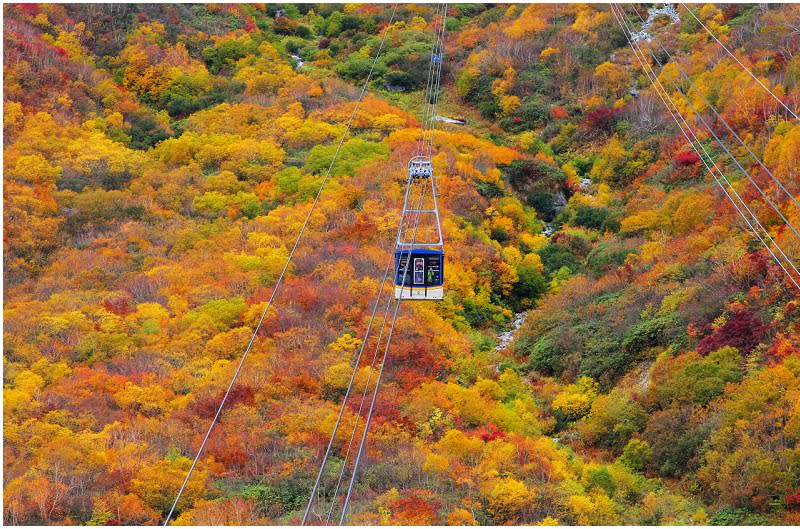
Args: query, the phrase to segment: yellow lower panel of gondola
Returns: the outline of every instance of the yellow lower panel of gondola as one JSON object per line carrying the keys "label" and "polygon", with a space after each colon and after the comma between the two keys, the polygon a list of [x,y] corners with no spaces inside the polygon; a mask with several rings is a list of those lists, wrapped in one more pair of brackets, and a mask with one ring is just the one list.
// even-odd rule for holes
{"label": "yellow lower panel of gondola", "polygon": [[412,300],[439,300],[443,299],[444,293],[444,286],[428,287],[405,287],[395,286],[395,299]]}

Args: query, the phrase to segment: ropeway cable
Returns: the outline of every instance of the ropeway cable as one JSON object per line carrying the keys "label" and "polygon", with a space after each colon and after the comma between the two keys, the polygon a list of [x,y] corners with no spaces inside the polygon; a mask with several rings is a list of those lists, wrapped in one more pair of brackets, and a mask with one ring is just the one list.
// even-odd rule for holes
{"label": "ropeway cable", "polygon": [[307,215],[303,223],[272,292],[226,390],[208,429],[166,518],[163,525],[168,525],[179,501],[189,481],[203,451],[225,405],[232,389],[241,371],[245,361],[254,343],[263,322],[279,290],[292,259],[330,176],[333,167],[365,94],[376,64],[380,55],[397,8],[396,3],[389,21],[365,82],[353,111],[342,134],[333,157]]}
{"label": "ropeway cable", "polygon": [[[354,464],[339,522],[340,526],[344,524],[348,508],[364,447],[365,447],[367,434],[370,426],[379,389],[387,359],[389,349],[400,307],[402,299],[402,294],[396,301],[391,324],[376,381],[375,388],[372,393],[372,397],[361,440]],[[411,261],[410,257],[412,249],[409,247],[401,281],[401,285],[405,285],[407,274]],[[412,235],[411,244],[413,245],[415,241],[420,217],[418,213]],[[421,208],[425,193],[426,188],[424,187],[420,197],[418,208]],[[376,352],[379,350],[380,342],[376,343]]]}
{"label": "ropeway cable", "polygon": [[[352,431],[343,463],[341,468],[328,513],[325,520],[326,524],[331,518],[335,507],[339,489],[345,472],[360,418],[372,378],[386,322],[391,306],[391,297],[387,303],[379,336],[375,346],[375,350],[367,381],[365,385],[355,423]],[[364,445],[376,398],[391,338],[399,309],[400,300],[398,298],[383,359],[374,391],[369,413],[367,417],[367,422],[359,449],[348,492],[342,512],[340,523],[344,520],[352,491],[353,484]],[[435,73],[432,67],[437,46],[440,42],[434,42],[434,50],[429,67],[429,74],[426,86],[422,125],[423,130],[420,140],[424,137],[424,130],[429,122],[428,118],[433,116],[435,105],[431,105],[431,96],[430,91],[435,85],[438,89],[438,83],[434,84],[432,77],[440,75],[441,69],[441,61],[438,61],[438,68]],[[331,436],[328,448],[321,464],[319,473],[303,518],[303,525],[307,521],[309,512],[319,487],[319,483],[327,461],[331,447],[339,427],[340,419],[335,426]],[[415,242],[421,214],[417,213],[414,224],[411,245]],[[410,263],[409,258],[404,267],[401,284],[405,283]],[[423,186],[417,209],[421,209],[427,188]],[[351,387],[349,387],[340,412],[340,418],[349,395]],[[354,372],[351,378],[351,386],[360,363],[360,357],[354,368]],[[444,29],[440,34],[436,31],[436,39],[443,39]],[[446,16],[446,6],[444,12],[441,23],[443,29]],[[413,181],[409,176],[407,183],[408,192]],[[362,344],[362,349],[369,337],[369,330]],[[382,292],[382,288],[376,300],[376,308]],[[422,146],[418,145],[418,152],[422,152]],[[400,234],[402,232],[402,214],[401,216]],[[410,257],[411,250],[407,252]],[[443,41],[440,46],[443,48]]]}
{"label": "ropeway cable", "polygon": [[[436,28],[436,22],[434,22],[434,41],[432,45],[428,74],[424,96],[423,110],[420,135],[417,144],[417,155],[421,155],[426,131],[429,127],[429,122],[432,118],[435,119],[435,109],[431,109],[431,100],[433,93],[432,91],[436,74],[436,63],[435,59],[439,45],[439,38],[443,39],[444,23],[441,23],[441,28]],[[446,4],[443,8],[446,15]],[[439,8],[437,6],[437,14]]]}
{"label": "ropeway cable", "polygon": [[[352,449],[353,443],[363,408],[371,379],[377,359],[377,353],[386,325],[388,312],[391,305],[391,296],[387,300],[386,307],[376,343],[375,352],[372,359],[369,370],[369,374],[362,393],[359,407],[355,415],[355,419],[353,427],[336,484],[332,497],[329,509],[325,518],[325,526],[331,521],[336,504],[336,500],[347,468],[347,464]],[[376,301],[380,300],[380,296]]]}
{"label": "ropeway cable", "polygon": [[446,25],[447,9],[447,4],[444,4],[443,11],[441,29],[440,45],[438,65],[438,69],[435,77],[436,79],[436,83],[433,95],[432,109],[431,113],[430,134],[427,156],[430,157],[432,154],[433,142],[433,138],[435,130],[435,113],[439,97],[439,92],[441,81],[441,76],[444,60],[444,52]]}
{"label": "ropeway cable", "polygon": [[745,71],[796,119],[800,120],[800,117],[791,109],[778,97],[745,65],[738,58],[695,14],[692,9],[688,7],[685,3],[680,3],[705,30]]}
{"label": "ropeway cable", "polygon": [[[391,259],[387,265],[368,325],[365,338],[362,342],[346,392],[342,402],[338,416],[325,453],[314,485],[311,493],[310,498],[305,510],[301,525],[305,525],[314,499],[319,489],[319,484],[332,447],[333,443],[344,413],[349,395],[352,390],[361,360],[376,314],[391,267]],[[385,319],[381,326],[381,333],[382,335]]]}
{"label": "ropeway cable", "polygon": [[[366,444],[366,438],[369,430],[380,385],[387,360],[390,346],[398,315],[402,299],[402,296],[397,299],[391,325],[384,350],[382,359],[365,424],[360,445],[356,457],[339,523],[339,525],[343,525],[345,520],[362,455]],[[409,257],[405,265],[401,285],[404,285],[411,259],[410,258],[411,249],[409,248]],[[440,65],[438,69],[438,76],[441,72],[441,63],[443,63],[444,41],[444,30],[442,30],[442,54],[439,58]],[[413,245],[416,237],[416,230],[419,222],[420,214],[418,213],[411,244]],[[445,3],[442,21],[442,27],[446,27],[446,18],[447,6]],[[434,130],[432,126],[430,141],[431,146],[433,142],[433,134]],[[431,182],[432,193],[435,201],[434,185],[433,182]],[[439,82],[437,78],[437,87]]]}
{"label": "ropeway cable", "polygon": [[[352,374],[335,423],[333,432],[323,457],[323,462],[321,466],[312,489],[309,500],[304,513],[301,524],[304,525],[306,522],[319,487],[326,462],[330,454],[335,437],[342,419],[349,395],[352,390],[360,363],[375,317],[381,296],[387,279],[389,274],[391,263],[391,259],[386,267],[377,298],[373,307],[369,322],[367,327],[365,339],[362,343],[355,361],[355,366]],[[380,54],[395,16],[397,8],[397,4],[395,4],[378,50],[374,59],[366,82],[363,88],[366,88],[377,60]]]}
{"label": "ropeway cable", "polygon": [[[332,498],[329,510],[325,520],[326,525],[331,520],[335,507],[338,494],[346,469],[355,436],[363,408],[376,363],[379,349],[391,304],[391,295],[387,301],[386,307],[380,328],[379,334],[377,339],[369,372],[362,394],[358,410],[355,415],[355,420],[348,444],[343,462],[339,474]],[[418,202],[418,209],[422,207],[427,188],[423,187],[420,198]],[[416,230],[419,224],[420,218],[418,214],[416,221],[412,240],[416,238]],[[394,256],[392,251],[386,272],[385,281]],[[381,296],[383,289],[383,284],[376,300],[376,306]],[[369,334],[369,329],[365,338],[365,343],[368,338]],[[331,436],[335,436],[336,432],[335,429]],[[357,364],[354,373],[357,371],[358,365]]]}
{"label": "ropeway cable", "polygon": [[[420,122],[420,134],[417,140],[417,151],[419,151],[423,142],[425,129],[427,125],[427,115],[429,103],[429,95],[431,87],[434,66],[432,56],[428,66],[428,72],[426,80],[426,84],[423,96],[423,105],[422,114]],[[432,54],[435,47],[435,41],[432,50]]]}
{"label": "ropeway cable", "polygon": [[[324,470],[330,455],[331,450],[340,426],[346,404],[349,399],[361,361],[363,351],[369,339],[372,325],[392,263],[394,252],[391,253],[386,267],[384,278],[377,296],[370,321],[355,364],[354,369],[341,405],[340,410],[318,472],[301,524],[305,525],[318,492]],[[356,418],[356,422],[351,436],[328,513],[326,517],[326,524],[332,515],[339,489],[346,467],[361,412],[365,401],[369,383],[367,383]],[[429,70],[426,82],[422,126],[423,130],[426,124],[429,104],[429,92],[433,84],[433,59],[429,64]],[[390,297],[385,311],[369,375],[370,380],[388,315],[391,302]],[[424,197],[424,188],[420,200],[420,208]],[[406,183],[407,186],[411,185],[412,180],[409,178]],[[419,222],[419,216],[417,216],[415,230]],[[400,229],[402,230],[402,217]]]}
{"label": "ropeway cable", "polygon": [[[391,305],[391,296],[387,303],[373,357],[367,382],[365,386],[353,430],[348,445],[347,452],[340,471],[336,487],[326,519],[326,524],[330,519],[334,510],[339,488],[344,474],[361,413],[374,369],[383,334]],[[305,525],[314,500],[319,489],[319,485],[334,441],[340,425],[342,416],[360,364],[360,356],[359,354],[345,397],[342,402],[338,419],[331,434],[327,449],[320,466],[319,472],[310,496],[301,525]],[[391,253],[382,285],[375,303],[371,320],[375,318],[375,312],[382,296],[383,289],[391,264],[394,252]],[[426,188],[422,188],[417,208],[421,207],[424,199]],[[415,239],[420,216],[416,217],[412,240],[412,244]],[[362,352],[369,338],[369,330],[368,330],[361,347]],[[410,261],[409,259],[404,269],[403,278],[404,283]],[[411,185],[413,181],[408,177],[407,186]],[[401,230],[402,228],[402,214],[401,216]]]}
{"label": "ropeway cable", "polygon": [[[797,199],[784,185],[752,150],[721,114],[708,100],[702,92],[680,66],[680,65],[660,41],[654,35],[653,39],[667,56],[678,68],[682,78],[689,83],[692,88],[720,121],[724,124],[727,129],[735,138],[747,151],[752,159],[764,169],[768,175],[796,206],[800,211],[800,203]],[[662,70],[662,72],[678,90],[677,83],[671,76],[667,70]],[[659,66],[664,66],[654,53],[650,49],[650,54]],[[799,238],[800,234],[795,228],[785,217],[784,220],[790,227]],[[765,196],[759,185],[751,178],[754,185],[769,202],[769,198]],[[644,20],[640,13],[634,7],[634,12],[644,24]],[[624,8],[618,7],[618,9],[624,13]],[[740,167],[747,175],[747,171]],[[728,154],[733,157],[729,150]],[[716,140],[721,143],[721,140]],[[689,101],[690,106],[693,107]]]}
{"label": "ropeway cable", "polygon": [[[366,421],[347,492],[339,523],[343,524],[346,517],[357,473],[366,443],[366,439],[373,414],[378,392],[382,378],[402,298],[396,301],[394,313],[378,375],[375,388],[373,392],[369,410]],[[443,10],[441,35],[437,35],[437,41],[434,45],[434,51],[431,59],[436,71],[434,75],[436,82],[430,85],[433,91],[426,98],[426,105],[428,109],[427,119],[423,119],[423,135],[426,128],[433,123],[435,108],[436,94],[439,84],[439,78],[441,71],[444,31],[446,19],[446,5]],[[417,213],[411,244],[415,242],[421,214]],[[410,264],[410,259],[405,263],[401,285],[405,283]],[[417,210],[421,208],[427,187],[424,187]],[[433,127],[431,125],[431,134],[429,142],[432,142]],[[417,153],[423,152],[421,144]],[[440,52],[437,59],[437,50]],[[430,152],[430,143],[427,150]],[[408,255],[412,252],[409,248]],[[380,346],[380,341],[376,346]]]}
{"label": "ropeway cable", "polygon": [[[383,336],[385,326],[390,310],[392,300],[389,296],[384,314],[383,321],[379,335],[375,345],[375,349],[369,373],[364,389],[354,425],[351,435],[344,461],[334,493],[329,512],[326,518],[326,524],[331,518],[335,507],[336,499],[346,468],[346,462],[348,461],[350,453],[360,419],[362,410],[367,398],[368,389],[374,373],[380,347],[381,340]],[[407,253],[408,258],[404,269],[402,283],[404,284],[410,262],[410,257],[411,249]],[[423,187],[418,204],[418,209],[423,205],[427,187]],[[415,220],[414,230],[412,236],[412,245],[416,237],[417,229],[419,225],[420,215]],[[357,465],[353,471],[353,475],[357,469]],[[366,425],[365,430],[369,427]]]}
{"label": "ropeway cable", "polygon": [[[433,28],[434,38],[431,50],[431,57],[429,63],[428,89],[426,91],[424,102],[423,124],[420,136],[419,150],[417,154],[422,154],[422,150],[425,140],[426,133],[431,129],[431,125],[435,119],[435,108],[434,101],[436,96],[437,84],[437,77],[441,64],[441,53],[444,25],[442,18],[437,18],[434,22]],[[442,9],[442,15],[446,10],[446,5],[440,3],[434,16]]]}
{"label": "ropeway cable", "polygon": [[[432,48],[432,53],[429,68],[429,79],[430,89],[426,90],[425,103],[425,111],[423,114],[423,124],[418,144],[418,155],[426,155],[430,158],[432,151],[432,137],[435,126],[435,112],[438,99],[443,61],[444,53],[444,42],[446,27],[447,4],[444,4],[442,8],[442,20],[439,28],[434,27],[435,39]],[[425,141],[425,134],[430,131],[430,136],[427,142],[428,146],[427,150],[424,149]]]}
{"label": "ropeway cable", "polygon": [[[768,197],[750,174],[739,162],[727,146],[719,137],[698,111],[697,117],[701,122],[709,131],[737,166],[745,175],[783,220],[790,229],[800,238],[800,234],[797,230],[787,218],[783,214],[774,202]],[[663,68],[663,64],[650,49],[650,54],[657,64],[662,67],[662,71],[669,80],[676,91],[693,111],[695,110],[691,102],[688,98],[680,89],[676,80]],[[800,272],[793,261],[773,238],[768,235],[775,245],[783,257],[798,276],[800,276]],[[739,197],[750,215],[754,218],[764,232],[768,232],[755,215],[745,203],[744,200]],[[625,12],[621,6],[617,5],[617,9],[621,18],[629,32],[632,32],[624,16]],[[641,45],[637,43],[637,47],[644,58],[644,56]],[[727,177],[720,171],[727,182]],[[678,65],[679,71],[683,72]],[[664,50],[670,58],[669,53]]]}
{"label": "ropeway cable", "polygon": [[[612,12],[637,59],[642,66],[644,72],[653,84],[657,94],[689,143],[692,148],[698,155],[704,165],[739,214],[755,235],[772,256],[775,261],[787,275],[792,283],[800,290],[800,285],[788,271],[765,241],[715,174],[695,145],[692,136],[697,141],[693,131],[686,120],[669,97],[667,92],[661,84],[654,72],[648,70],[629,37],[620,20],[624,20],[624,16],[619,16],[614,8],[614,4],[610,4]],[[753,214],[719,168],[714,160],[708,153],[703,145],[698,141],[700,147],[720,174],[724,178],[734,195],[741,201],[743,206],[753,215],[753,219],[764,231],[766,236],[771,239],[770,235]],[[665,96],[670,102],[690,133],[688,133],[680,123],[667,102]],[[663,97],[658,87],[664,91]]]}
{"label": "ropeway cable", "polygon": [[[349,399],[361,361],[362,355],[368,341],[376,314],[391,267],[393,256],[392,252],[388,261],[381,286],[377,295],[368,327],[357,358],[354,367],[347,389],[340,408],[339,415],[335,424],[314,485],[311,492],[310,498],[305,510],[301,525],[305,525],[308,519],[313,502],[319,490],[319,487],[324,470],[330,455],[333,443],[338,432],[347,402]],[[373,354],[373,366],[377,351],[378,345],[383,334],[391,299],[390,297],[384,313],[383,323],[381,323],[378,344],[376,344],[376,353]],[[346,457],[342,467],[343,473],[347,459]],[[334,494],[333,503],[335,499],[336,494]],[[351,433],[351,444],[353,435]],[[337,483],[337,493],[339,485]],[[361,410],[360,406],[359,415]]]}
{"label": "ropeway cable", "polygon": [[[695,146],[694,141],[697,142],[714,167],[730,188],[733,194],[750,215],[757,226],[763,230],[764,234],[778,249],[793,269],[797,271],[792,262],[785,254],[780,246],[771,236],[735,189],[700,141],[696,140],[696,136],[688,122],[682,115],[666,91],[652,68],[648,68],[633,46],[632,41],[628,39],[635,56],[642,66],[644,72],[653,83],[657,93],[695,152],[696,152],[714,179],[742,217],[755,235],[772,256],[775,261],[787,275],[794,285],[800,290],[800,286],[750,221],[728,191],[725,188],[706,162],[704,157]],[[692,140],[678,121],[664,98],[658,90],[659,86],[683,122],[695,140]],[[620,8],[621,15],[617,19],[619,24],[620,19],[624,21],[624,14]],[[620,23],[627,40],[628,35]],[[614,11],[614,15],[616,18],[618,12]],[[612,12],[615,7],[612,3]]]}
{"label": "ropeway cable", "polygon": [[[800,287],[769,246],[764,240],[733,198],[710,167],[693,142],[698,141],[698,143],[715,168],[727,183],[733,193],[752,216],[754,221],[764,230],[766,236],[771,239],[768,232],[760,223],[757,218],[749,209],[747,205],[730,183],[701,143],[697,140],[693,130],[680,112],[655,74],[652,70],[648,70],[643,61],[638,54],[621,23],[620,25],[637,59],[642,66],[644,72],[653,83],[656,92],[694,151],[696,152],[706,168],[727,197],[731,202],[736,210],[762,244],[769,252],[775,261],[784,271],[799,290]],[[675,109],[675,113],[679,115],[684,124],[680,123],[662,95],[658,88],[659,86]],[[618,18],[613,4],[611,4],[612,11],[619,24],[620,18],[624,20],[623,15]],[[691,136],[684,130],[684,126],[688,129]]]}

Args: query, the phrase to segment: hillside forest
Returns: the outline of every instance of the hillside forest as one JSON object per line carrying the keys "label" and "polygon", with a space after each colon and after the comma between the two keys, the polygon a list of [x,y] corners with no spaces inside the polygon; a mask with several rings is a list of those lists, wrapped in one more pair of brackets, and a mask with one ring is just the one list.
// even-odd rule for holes
{"label": "hillside forest", "polygon": [[[604,4],[453,4],[448,7],[439,114],[462,123],[436,123],[433,158],[445,244],[445,299],[402,303],[347,521],[363,525],[684,525],[800,525],[800,301],[793,277],[772,258],[776,244],[795,262],[799,257],[800,124],[792,109],[800,108],[800,6],[789,4],[677,4],[674,17],[647,11],[662,4],[609,6]],[[342,400],[396,234],[410,157],[417,142],[435,18],[432,4],[399,4],[390,25],[390,4],[3,4],[3,74],[3,519],[6,524],[138,525],[163,523],[344,134],[345,140],[282,286],[172,520],[179,525],[299,524]],[[686,139],[704,146],[775,243],[761,244]],[[693,131],[686,138],[670,116],[647,70],[649,66]],[[331,456],[339,466],[359,409],[348,405]],[[385,31],[387,40],[348,132],[346,127]],[[638,33],[648,61],[639,62],[617,17]],[[355,392],[369,384],[369,365],[355,374]],[[520,321],[510,343],[499,338]]]}

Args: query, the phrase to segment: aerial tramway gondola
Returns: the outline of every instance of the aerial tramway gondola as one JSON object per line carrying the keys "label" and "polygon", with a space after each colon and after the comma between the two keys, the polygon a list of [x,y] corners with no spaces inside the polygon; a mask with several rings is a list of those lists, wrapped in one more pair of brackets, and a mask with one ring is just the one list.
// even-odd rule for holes
{"label": "aerial tramway gondola", "polygon": [[[409,159],[406,190],[395,250],[395,300],[441,300],[444,296],[444,249],[431,156],[436,107],[444,52],[444,25],[442,25],[432,51],[428,85],[425,96],[421,135],[416,156]],[[432,218],[435,222],[435,239],[428,226],[423,226],[422,235],[417,234],[420,223],[429,224],[427,220]],[[409,201],[412,189],[419,189],[419,201],[414,205]],[[408,228],[407,223],[413,225],[410,240],[406,240]],[[430,206],[424,205],[427,193]]]}
{"label": "aerial tramway gondola", "polygon": [[[407,186],[401,221],[401,228],[398,233],[395,254],[395,298],[415,300],[442,300],[444,293],[444,258],[443,245],[431,159],[426,156],[415,156],[409,160]],[[437,240],[433,241],[420,240],[417,233],[420,221],[423,217],[432,215],[435,220]],[[410,207],[409,202],[411,191],[415,187],[421,187],[421,197],[417,207]],[[414,225],[410,243],[404,241],[404,228],[406,219],[410,219]],[[424,197],[430,185],[430,198],[432,206],[424,208]]]}
{"label": "aerial tramway gondola", "polygon": [[[407,185],[395,252],[395,298],[406,300],[441,300],[444,296],[444,261],[443,240],[441,230],[435,184],[430,156],[415,156],[409,161]],[[427,217],[435,219],[436,240],[426,240],[418,238],[418,231],[420,220]],[[411,192],[415,187],[421,187],[419,204],[413,208],[409,203]],[[414,224],[410,242],[405,241],[405,223],[408,218]],[[432,204],[425,208],[424,201],[428,185],[430,188],[429,199]]]}
{"label": "aerial tramway gondola", "polygon": [[[427,84],[424,96],[423,118],[416,155],[409,160],[405,196],[395,248],[395,300],[441,300],[444,296],[444,247],[439,215],[432,159],[433,135],[435,128],[436,114],[444,55],[445,21],[447,9],[444,4],[440,24],[437,29],[431,53]],[[411,199],[412,189],[419,192],[419,200]],[[424,202],[427,194],[428,205]]]}

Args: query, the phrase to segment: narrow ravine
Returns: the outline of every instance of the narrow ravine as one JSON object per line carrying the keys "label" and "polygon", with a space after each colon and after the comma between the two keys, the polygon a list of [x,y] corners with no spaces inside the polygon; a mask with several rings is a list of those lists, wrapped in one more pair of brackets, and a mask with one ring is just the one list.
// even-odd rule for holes
{"label": "narrow ravine", "polygon": [[495,349],[496,351],[501,352],[505,350],[513,341],[517,331],[520,329],[525,320],[528,311],[523,311],[515,314],[511,328],[503,332],[498,335],[498,344]]}

